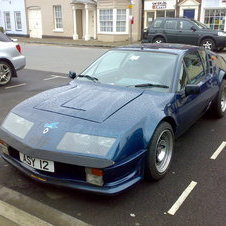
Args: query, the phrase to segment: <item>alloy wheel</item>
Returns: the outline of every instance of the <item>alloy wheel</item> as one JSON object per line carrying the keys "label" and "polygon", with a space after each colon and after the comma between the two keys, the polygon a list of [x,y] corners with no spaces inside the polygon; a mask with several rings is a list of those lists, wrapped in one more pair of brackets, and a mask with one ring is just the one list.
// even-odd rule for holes
{"label": "alloy wheel", "polygon": [[12,75],[11,71],[10,66],[6,65],[8,64],[1,63],[0,66],[0,85],[4,85],[8,83],[10,80]]}
{"label": "alloy wheel", "polygon": [[157,142],[156,149],[156,162],[155,164],[158,171],[158,172],[163,173],[168,167],[170,163],[172,157],[173,145],[173,139],[172,132],[169,130],[164,130],[160,135]]}
{"label": "alloy wheel", "polygon": [[202,42],[204,43],[202,44],[204,48],[211,50],[213,45],[211,41],[204,41],[206,42]]}
{"label": "alloy wheel", "polygon": [[221,109],[223,113],[226,109],[226,86],[224,86],[221,97]]}

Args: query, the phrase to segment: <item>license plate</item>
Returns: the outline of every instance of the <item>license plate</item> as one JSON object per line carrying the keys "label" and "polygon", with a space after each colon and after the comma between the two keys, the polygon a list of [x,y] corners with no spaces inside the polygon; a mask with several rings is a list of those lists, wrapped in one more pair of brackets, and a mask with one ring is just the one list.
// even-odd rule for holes
{"label": "license plate", "polygon": [[31,157],[22,153],[20,153],[20,160],[26,164],[32,167],[33,168],[38,169],[43,171],[54,172],[54,162],[52,161],[39,159]]}

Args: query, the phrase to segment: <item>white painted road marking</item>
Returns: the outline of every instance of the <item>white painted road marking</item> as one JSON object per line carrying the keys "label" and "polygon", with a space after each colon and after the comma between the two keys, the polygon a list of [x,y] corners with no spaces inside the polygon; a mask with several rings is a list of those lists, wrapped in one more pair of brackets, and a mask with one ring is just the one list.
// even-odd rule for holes
{"label": "white painted road marking", "polygon": [[15,88],[27,85],[26,83],[23,83],[21,84],[16,85],[12,86],[8,86],[4,88],[7,89]]}
{"label": "white painted road marking", "polygon": [[218,148],[210,158],[211,159],[215,160],[221,152],[222,152],[226,145],[226,142],[222,142],[220,146]]}
{"label": "white painted road marking", "polygon": [[197,184],[197,182],[192,181],[189,185],[184,191],[178,199],[170,209],[168,212],[168,214],[173,215],[175,214],[180,207],[191,192]]}
{"label": "white painted road marking", "polygon": [[53,224],[50,224],[32,215],[17,208],[11,205],[0,200],[0,215],[19,225],[24,226],[31,225],[46,226],[50,226]]}
{"label": "white painted road marking", "polygon": [[66,76],[54,75],[49,75],[53,77],[42,79],[45,81],[46,81],[58,78],[62,78],[66,79],[67,77]]}

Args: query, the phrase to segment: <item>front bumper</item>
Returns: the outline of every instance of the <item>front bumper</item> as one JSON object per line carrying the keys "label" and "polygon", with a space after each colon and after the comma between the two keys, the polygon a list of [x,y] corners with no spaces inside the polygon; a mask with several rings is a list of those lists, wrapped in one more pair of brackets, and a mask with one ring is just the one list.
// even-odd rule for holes
{"label": "front bumper", "polygon": [[99,186],[93,185],[86,182],[85,171],[85,167],[79,166],[60,163],[55,163],[58,164],[58,170],[59,168],[59,164],[63,172],[53,173],[38,170],[31,167],[25,164],[19,160],[19,152],[12,148],[14,151],[10,151],[10,155],[8,155],[1,153],[2,158],[12,165],[17,168],[28,176],[37,181],[44,183],[49,184],[81,190],[97,193],[108,195],[111,195],[119,193],[135,184],[143,179],[144,171],[144,165],[146,150],[141,151],[135,155],[113,166],[104,169],[104,186]]}
{"label": "front bumper", "polygon": [[216,37],[215,38],[215,43],[217,48],[224,47],[226,47],[226,36],[218,36]]}

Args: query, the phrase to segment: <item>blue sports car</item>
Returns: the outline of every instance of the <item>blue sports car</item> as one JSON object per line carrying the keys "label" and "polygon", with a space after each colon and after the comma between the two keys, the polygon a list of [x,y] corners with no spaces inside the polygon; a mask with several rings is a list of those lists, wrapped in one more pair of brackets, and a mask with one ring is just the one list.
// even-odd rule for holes
{"label": "blue sports car", "polygon": [[80,75],[70,71],[69,76],[74,79],[68,85],[43,92],[17,105],[8,115],[0,127],[0,148],[2,158],[32,178],[41,182],[105,194],[116,194],[130,187],[145,177],[150,180],[159,180],[167,173],[172,159],[174,147],[174,140],[179,136],[206,112],[218,118],[223,117],[226,107],[226,63],[222,57],[212,52],[199,47],[174,44],[143,44],[117,48],[109,51],[92,64]]}

